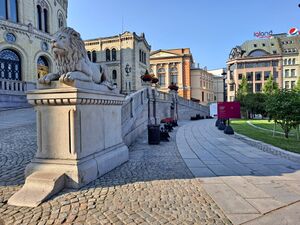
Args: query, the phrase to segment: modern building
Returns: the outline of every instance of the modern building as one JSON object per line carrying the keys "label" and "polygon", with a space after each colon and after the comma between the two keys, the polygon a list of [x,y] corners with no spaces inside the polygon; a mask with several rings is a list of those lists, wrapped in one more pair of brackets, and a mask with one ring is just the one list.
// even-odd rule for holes
{"label": "modern building", "polygon": [[160,90],[167,92],[168,90],[168,86],[172,83],[176,84],[179,88],[178,92],[179,96],[183,97],[187,99],[191,99],[191,69],[193,61],[192,53],[189,48],[181,48],[177,49],[171,49],[165,50],[159,49],[161,50],[152,51],[150,55],[150,68],[151,68],[150,72],[156,76],[159,80]]}
{"label": "modern building", "polygon": [[134,32],[125,32],[118,35],[87,40],[84,41],[88,55],[91,61],[100,65],[106,65],[108,69],[106,76],[108,80],[115,84],[120,88],[121,92],[127,94],[133,92],[142,88],[142,82],[140,77],[145,74],[145,70],[149,70],[150,66],[149,59],[151,47],[148,43],[145,37],[145,34],[138,35]]}
{"label": "modern building", "polygon": [[209,73],[206,69],[204,69],[197,67],[192,67],[191,70],[191,99],[200,103],[200,104],[207,105],[212,102],[214,102],[214,95],[213,78],[213,74]]}

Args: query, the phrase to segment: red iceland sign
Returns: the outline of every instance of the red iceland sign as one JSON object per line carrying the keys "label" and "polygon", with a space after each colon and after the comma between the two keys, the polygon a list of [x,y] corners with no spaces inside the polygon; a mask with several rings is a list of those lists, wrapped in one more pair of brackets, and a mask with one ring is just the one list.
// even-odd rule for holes
{"label": "red iceland sign", "polygon": [[218,102],[217,108],[218,112],[218,119],[224,119],[237,118],[241,118],[240,107],[240,102]]}

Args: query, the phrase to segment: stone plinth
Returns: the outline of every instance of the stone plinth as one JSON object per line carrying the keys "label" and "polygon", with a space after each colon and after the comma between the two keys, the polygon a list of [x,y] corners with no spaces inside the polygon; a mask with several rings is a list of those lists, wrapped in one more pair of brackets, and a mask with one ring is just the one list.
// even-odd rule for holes
{"label": "stone plinth", "polygon": [[37,115],[37,138],[38,150],[33,160],[26,168],[25,173],[27,177],[36,172],[53,173],[63,173],[65,178],[64,187],[73,188],[79,188],[85,185],[120,165],[128,160],[128,148],[124,143],[122,138],[121,119],[121,108],[124,100],[124,96],[110,91],[103,85],[97,90],[96,86],[92,85],[90,89],[80,89],[80,82],[76,82],[71,86],[62,83],[57,81],[52,84],[50,88],[31,91],[26,94],[30,104],[34,105]]}

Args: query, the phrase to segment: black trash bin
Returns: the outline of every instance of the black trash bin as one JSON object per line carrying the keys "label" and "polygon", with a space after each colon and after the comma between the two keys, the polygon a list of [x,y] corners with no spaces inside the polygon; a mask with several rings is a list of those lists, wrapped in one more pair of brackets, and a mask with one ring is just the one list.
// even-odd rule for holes
{"label": "black trash bin", "polygon": [[160,125],[148,125],[148,144],[151,145],[159,145],[160,143]]}

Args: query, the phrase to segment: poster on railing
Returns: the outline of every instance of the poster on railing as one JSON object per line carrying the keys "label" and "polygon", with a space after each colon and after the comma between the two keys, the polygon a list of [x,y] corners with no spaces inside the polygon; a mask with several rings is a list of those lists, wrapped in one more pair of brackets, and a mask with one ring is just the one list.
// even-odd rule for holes
{"label": "poster on railing", "polygon": [[238,101],[234,102],[218,102],[217,109],[218,119],[226,119],[237,118],[241,118],[240,107],[240,102],[236,102]]}

